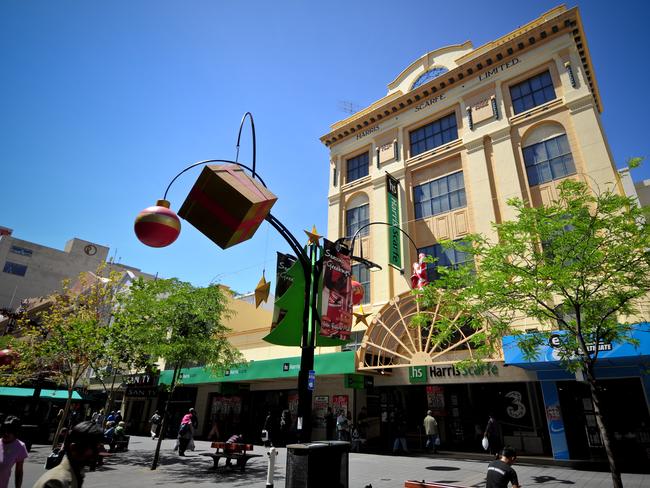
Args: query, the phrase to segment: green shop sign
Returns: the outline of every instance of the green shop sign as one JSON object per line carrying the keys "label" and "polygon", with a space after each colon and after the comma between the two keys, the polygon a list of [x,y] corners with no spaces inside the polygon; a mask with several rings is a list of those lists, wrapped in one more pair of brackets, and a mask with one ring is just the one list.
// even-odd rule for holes
{"label": "green shop sign", "polygon": [[399,227],[400,222],[399,203],[399,182],[387,173],[386,177],[387,197],[387,221],[392,226],[388,228],[389,236],[389,264],[399,269],[402,269],[401,248],[401,239]]}
{"label": "green shop sign", "polygon": [[409,374],[409,383],[414,384],[422,384],[427,382],[427,366],[412,366],[408,368]]}
{"label": "green shop sign", "polygon": [[[229,369],[215,372],[205,367],[188,368],[181,370],[180,377],[181,383],[186,385],[206,383],[240,382],[266,379],[287,378],[297,377],[300,366],[300,357],[292,357],[248,362],[243,365],[233,366]],[[319,376],[326,375],[354,373],[354,350],[335,353],[316,355],[314,359],[314,369]],[[161,371],[159,384],[170,384],[173,372],[172,370]]]}

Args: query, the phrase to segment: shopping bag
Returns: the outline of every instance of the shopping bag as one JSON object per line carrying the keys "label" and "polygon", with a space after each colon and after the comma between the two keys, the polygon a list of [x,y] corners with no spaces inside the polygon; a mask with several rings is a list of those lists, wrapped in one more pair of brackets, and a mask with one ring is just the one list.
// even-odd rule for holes
{"label": "shopping bag", "polygon": [[441,443],[440,436],[436,436],[436,437],[434,442],[435,446],[440,446]]}
{"label": "shopping bag", "polygon": [[488,450],[489,446],[489,442],[487,437],[483,437],[482,442],[482,446],[484,450]]}
{"label": "shopping bag", "polygon": [[263,428],[261,436],[261,440],[264,442],[268,441],[268,432],[265,428],[264,430]]}

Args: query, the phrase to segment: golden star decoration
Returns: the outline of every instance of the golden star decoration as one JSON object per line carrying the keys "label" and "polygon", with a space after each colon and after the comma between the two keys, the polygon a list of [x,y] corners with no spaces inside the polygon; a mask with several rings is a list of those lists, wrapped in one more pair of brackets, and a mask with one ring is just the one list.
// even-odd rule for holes
{"label": "golden star decoration", "polygon": [[305,234],[308,236],[309,240],[309,244],[318,244],[319,240],[322,236],[318,234],[315,226],[314,224],[311,232],[304,230]]}
{"label": "golden star decoration", "polygon": [[256,308],[258,308],[262,302],[268,301],[270,290],[270,282],[267,282],[263,272],[263,275],[257,285],[254,292]]}
{"label": "golden star decoration", "polygon": [[353,313],[354,316],[356,320],[355,325],[359,323],[363,323],[367,328],[369,325],[367,322],[367,318],[373,314],[369,313],[364,313],[362,305],[360,305],[359,309],[359,313]]}

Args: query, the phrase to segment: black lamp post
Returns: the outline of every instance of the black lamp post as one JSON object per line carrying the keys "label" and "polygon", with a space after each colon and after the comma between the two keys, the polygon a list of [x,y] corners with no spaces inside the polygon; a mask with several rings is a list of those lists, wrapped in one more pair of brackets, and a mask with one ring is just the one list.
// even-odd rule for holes
{"label": "black lamp post", "polygon": [[[317,308],[318,284],[323,261],[318,257],[318,243],[310,242],[307,251],[281,221],[269,213],[265,219],[285,240],[295,254],[303,270],[305,282],[304,305],[301,344],[301,359],[298,380],[298,421],[299,441],[304,442],[311,440],[312,392],[309,388],[309,372],[313,370],[316,328],[316,322],[319,316]],[[147,235],[137,229],[138,222],[136,218],[136,232],[143,243],[156,247],[162,247],[172,243],[180,231],[178,217],[170,210],[167,195],[173,183],[183,174],[192,168],[210,163],[224,163],[237,165],[247,170],[266,188],[265,182],[256,171],[256,141],[254,120],[251,112],[246,112],[241,121],[237,141],[237,155],[235,161],[223,159],[212,159],[200,161],[187,166],[171,180],[164,193],[163,199],[157,205],[146,210],[161,217],[160,222],[162,226]],[[242,130],[247,118],[251,126],[253,151],[252,168],[237,161]]]}

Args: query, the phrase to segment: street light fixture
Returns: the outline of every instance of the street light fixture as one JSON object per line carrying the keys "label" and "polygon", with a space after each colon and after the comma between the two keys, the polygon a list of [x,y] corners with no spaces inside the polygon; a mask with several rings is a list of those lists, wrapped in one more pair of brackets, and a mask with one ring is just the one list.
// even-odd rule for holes
{"label": "street light fixture", "polygon": [[[318,255],[318,240],[312,242],[311,238],[306,250],[281,221],[271,214],[270,209],[264,218],[285,240],[295,254],[303,270],[305,282],[304,306],[301,341],[301,359],[298,380],[298,423],[299,441],[304,442],[311,441],[312,392],[309,388],[309,373],[314,369],[314,356],[316,329],[316,323],[319,317],[317,306],[319,277],[322,269],[322,261]],[[163,199],[158,201],[156,205],[143,210],[136,218],[135,227],[136,236],[145,244],[154,247],[163,247],[172,243],[180,232],[180,221],[174,212],[170,210],[167,195],[173,183],[183,174],[193,168],[211,163],[219,163],[238,166],[250,172],[252,176],[252,181],[257,180],[266,189],[266,184],[256,170],[256,140],[254,120],[251,112],[246,112],[241,121],[237,141],[237,155],[235,161],[223,159],[208,159],[191,164],[178,173],[170,182],[164,193]],[[252,167],[242,164],[238,160],[240,142],[243,126],[247,118],[250,122],[253,150]]]}

